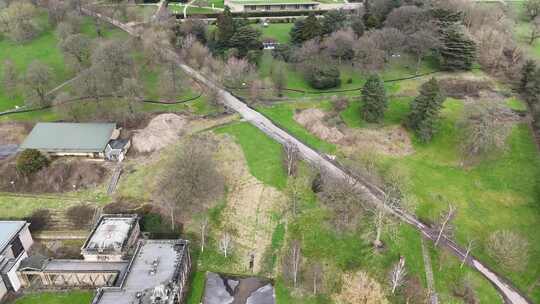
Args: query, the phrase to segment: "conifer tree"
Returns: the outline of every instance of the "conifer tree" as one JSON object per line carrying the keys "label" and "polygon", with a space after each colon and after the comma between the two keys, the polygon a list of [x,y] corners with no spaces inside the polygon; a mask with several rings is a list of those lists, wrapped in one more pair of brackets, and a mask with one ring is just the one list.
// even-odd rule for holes
{"label": "conifer tree", "polygon": [[219,47],[226,47],[229,45],[229,41],[233,35],[235,31],[234,21],[229,7],[226,5],[224,11],[218,15],[216,23],[217,25],[217,35],[216,39]]}
{"label": "conifer tree", "polygon": [[305,20],[301,35],[303,41],[307,41],[320,36],[322,32],[321,24],[314,14],[310,14]]}
{"label": "conifer tree", "polygon": [[407,119],[407,124],[409,128],[413,130],[420,139],[425,142],[430,141],[433,137],[436,131],[436,124],[439,119],[439,113],[442,107],[445,97],[436,79],[432,78],[421,86],[420,93],[412,102],[410,106],[410,113]]}
{"label": "conifer tree", "polygon": [[385,111],[387,107],[387,98],[383,82],[378,75],[371,75],[368,79],[362,89],[362,99],[363,105],[362,110],[362,115],[363,119],[370,123],[374,123],[379,122],[383,119]]}

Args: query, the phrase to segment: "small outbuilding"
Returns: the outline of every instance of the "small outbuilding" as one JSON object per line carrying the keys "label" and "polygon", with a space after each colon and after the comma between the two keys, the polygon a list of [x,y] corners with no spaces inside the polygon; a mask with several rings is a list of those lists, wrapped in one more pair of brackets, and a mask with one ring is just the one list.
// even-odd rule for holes
{"label": "small outbuilding", "polygon": [[29,224],[24,221],[0,221],[0,301],[6,295],[8,291],[18,291],[21,287],[21,282],[16,272],[22,260],[28,257],[28,252],[33,243],[33,240],[29,230]]}
{"label": "small outbuilding", "polygon": [[27,149],[36,149],[53,156],[76,156],[92,158],[98,158],[119,161],[123,160],[130,146],[130,139],[119,139],[120,132],[116,127],[116,123],[39,123],[34,126],[31,132],[20,147],[19,151]]}

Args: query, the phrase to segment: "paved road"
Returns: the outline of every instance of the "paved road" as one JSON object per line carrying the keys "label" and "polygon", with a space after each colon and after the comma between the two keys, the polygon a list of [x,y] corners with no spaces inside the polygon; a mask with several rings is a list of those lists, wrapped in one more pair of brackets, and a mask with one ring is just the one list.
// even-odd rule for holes
{"label": "paved road", "polygon": [[[433,241],[437,240],[437,231],[435,231],[412,215],[400,209],[389,208],[383,202],[385,194],[381,189],[347,173],[343,168],[315,150],[309,147],[288,133],[278,127],[267,118],[247,105],[227,91],[217,85],[199,72],[182,63],[176,53],[170,50],[170,54],[175,57],[180,67],[189,75],[201,83],[218,91],[224,104],[238,113],[247,121],[281,144],[292,144],[296,145],[302,158],[321,171],[351,184],[362,195],[376,206],[384,209],[403,221],[413,226],[425,237]],[[506,303],[517,304],[533,304],[524,295],[507,280],[498,275],[472,256],[468,257],[466,263],[486,277],[499,291]],[[461,259],[465,258],[465,250],[460,247],[446,236],[442,236],[439,244]],[[110,22],[132,35],[137,36],[137,32],[122,23],[102,15],[91,12],[89,13]],[[86,14],[89,10],[83,10]]]}

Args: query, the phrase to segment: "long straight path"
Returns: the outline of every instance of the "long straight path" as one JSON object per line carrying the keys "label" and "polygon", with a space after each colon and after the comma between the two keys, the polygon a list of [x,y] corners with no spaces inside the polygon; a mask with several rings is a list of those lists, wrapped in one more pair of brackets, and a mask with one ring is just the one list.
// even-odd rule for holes
{"label": "long straight path", "polygon": [[[247,121],[278,142],[283,145],[295,145],[298,149],[299,153],[304,160],[324,173],[349,183],[370,202],[379,208],[382,208],[404,222],[416,228],[425,238],[435,241],[438,233],[411,214],[397,208],[391,208],[383,203],[385,194],[381,189],[349,173],[337,163],[302,142],[276,125],[262,114],[249,107],[242,101],[198,71],[182,63],[179,57],[173,50],[169,50],[170,54],[174,56],[180,68],[197,81],[207,87],[217,91],[222,98],[222,103],[237,112]],[[516,304],[532,304],[510,281],[497,274],[471,255],[470,254],[465,262],[471,267],[478,271],[492,283],[507,303]],[[465,258],[465,250],[450,239],[443,235],[439,244],[461,259]],[[111,23],[131,34],[137,36],[137,32],[114,19]],[[105,20],[112,20],[108,16]]]}

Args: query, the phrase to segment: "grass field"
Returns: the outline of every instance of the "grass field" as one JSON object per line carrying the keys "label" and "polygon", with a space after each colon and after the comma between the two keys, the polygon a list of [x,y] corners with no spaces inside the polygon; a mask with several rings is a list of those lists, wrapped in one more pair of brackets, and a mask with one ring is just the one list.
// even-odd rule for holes
{"label": "grass field", "polygon": [[252,25],[258,29],[262,32],[262,38],[270,38],[274,39],[278,42],[284,44],[289,42],[290,38],[289,33],[294,23],[271,23],[267,25],[269,26],[264,26],[261,24]]}
{"label": "grass field", "polygon": [[[283,189],[286,184],[286,174],[283,168],[281,159],[282,151],[281,145],[276,142],[253,126],[245,122],[243,122],[215,129],[217,133],[227,133],[235,137],[237,143],[241,146],[247,161],[248,166],[251,174],[258,179],[266,184],[273,186],[279,189]],[[257,143],[255,146],[253,143]]]}
{"label": "grass field", "polygon": [[88,291],[71,291],[69,292],[60,292],[56,293],[52,292],[46,292],[42,293],[25,295],[10,304],[73,304],[89,304],[94,296],[94,292]]}

